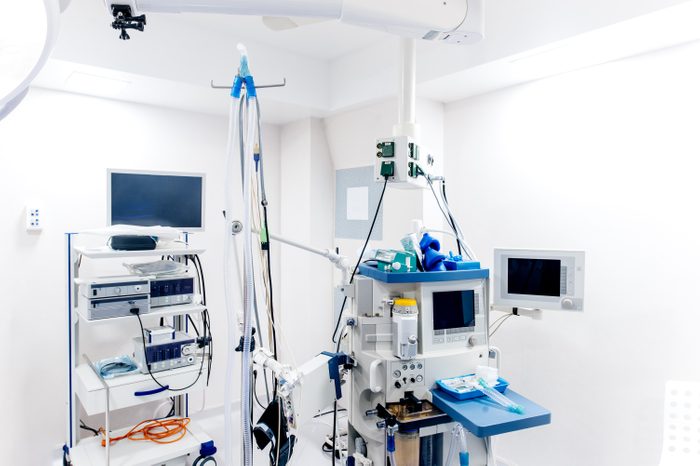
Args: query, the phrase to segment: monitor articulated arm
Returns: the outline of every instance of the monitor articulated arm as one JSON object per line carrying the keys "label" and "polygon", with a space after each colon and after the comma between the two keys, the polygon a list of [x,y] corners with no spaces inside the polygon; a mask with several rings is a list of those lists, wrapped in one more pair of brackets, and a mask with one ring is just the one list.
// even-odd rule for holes
{"label": "monitor articulated arm", "polygon": [[[342,272],[342,283],[347,284],[349,280],[349,275],[352,267],[348,258],[329,249],[320,249],[274,234],[269,234],[270,239],[311,253],[326,258]],[[260,234],[259,230],[253,232],[253,234]]]}

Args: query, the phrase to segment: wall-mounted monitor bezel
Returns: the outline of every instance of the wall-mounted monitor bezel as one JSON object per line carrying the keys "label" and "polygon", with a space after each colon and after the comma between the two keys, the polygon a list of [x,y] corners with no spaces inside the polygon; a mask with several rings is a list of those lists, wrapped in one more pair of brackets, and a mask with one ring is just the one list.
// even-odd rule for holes
{"label": "wall-mounted monitor bezel", "polygon": [[[505,309],[518,308],[525,309],[583,311],[584,294],[585,253],[581,251],[508,249],[496,248],[494,252],[493,282],[494,286],[493,303],[494,308]],[[552,261],[558,261],[560,266],[559,275],[559,293],[554,295],[546,284],[547,290],[541,289],[538,294],[532,294],[512,292],[513,286],[513,272],[508,268],[512,261],[535,261],[540,265],[547,265]],[[511,285],[509,290],[509,270],[511,274]],[[531,285],[530,291],[536,291],[536,287]]]}
{"label": "wall-mounted monitor bezel", "polygon": [[206,209],[206,174],[197,172],[156,171],[144,170],[120,169],[107,169],[107,206],[106,210],[107,216],[107,225],[112,227],[112,174],[142,175],[155,176],[193,177],[201,179],[201,226],[197,227],[177,225],[160,225],[163,226],[170,226],[184,232],[191,233],[204,231],[205,227]]}

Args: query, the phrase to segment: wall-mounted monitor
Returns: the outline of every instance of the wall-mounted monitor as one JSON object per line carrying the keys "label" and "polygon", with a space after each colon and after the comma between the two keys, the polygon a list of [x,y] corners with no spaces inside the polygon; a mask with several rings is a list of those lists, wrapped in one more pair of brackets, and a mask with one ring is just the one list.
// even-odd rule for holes
{"label": "wall-mounted monitor", "polygon": [[580,251],[555,251],[504,249],[496,249],[494,259],[494,307],[553,310],[583,311],[585,260],[585,253]]}
{"label": "wall-mounted monitor", "polygon": [[200,231],[204,229],[205,174],[119,170],[108,170],[107,177],[107,225],[164,226],[177,228],[187,232]]}

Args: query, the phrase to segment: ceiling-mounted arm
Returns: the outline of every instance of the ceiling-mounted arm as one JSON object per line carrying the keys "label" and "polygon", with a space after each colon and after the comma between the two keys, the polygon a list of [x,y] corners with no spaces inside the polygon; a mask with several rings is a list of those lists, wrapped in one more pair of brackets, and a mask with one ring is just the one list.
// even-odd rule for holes
{"label": "ceiling-mounted arm", "polygon": [[10,21],[19,27],[10,28],[11,34],[0,37],[0,120],[10,113],[23,99],[27,95],[29,87],[48,59],[58,36],[60,14],[69,4],[68,0],[23,0],[3,3],[2,13],[5,21]]}
{"label": "ceiling-mounted arm", "polygon": [[399,99],[398,122],[393,129],[394,136],[407,136],[413,138],[418,138],[418,129],[416,123],[415,113],[416,101],[416,46],[415,39],[409,38],[400,38],[400,45],[399,84]]}
{"label": "ceiling-mounted arm", "polygon": [[190,0],[104,0],[111,13],[115,6],[129,8],[133,19],[145,13],[211,13],[260,16],[275,16],[335,19],[348,24],[382,30],[397,35],[427,40],[461,44],[473,43],[482,39],[484,32],[484,0],[201,0],[194,2]]}

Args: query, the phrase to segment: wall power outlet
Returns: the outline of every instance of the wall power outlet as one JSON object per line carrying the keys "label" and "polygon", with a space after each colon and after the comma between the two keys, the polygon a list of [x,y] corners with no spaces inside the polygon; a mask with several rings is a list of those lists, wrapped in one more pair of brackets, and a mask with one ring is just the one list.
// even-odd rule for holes
{"label": "wall power outlet", "polygon": [[30,204],[32,205],[26,207],[26,227],[27,231],[41,231],[43,227],[43,210],[35,204]]}

